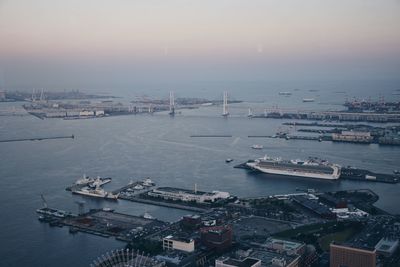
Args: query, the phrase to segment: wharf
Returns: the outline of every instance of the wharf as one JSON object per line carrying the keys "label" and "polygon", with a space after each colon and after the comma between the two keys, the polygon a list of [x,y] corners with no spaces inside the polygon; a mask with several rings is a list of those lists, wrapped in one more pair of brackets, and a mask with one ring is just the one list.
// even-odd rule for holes
{"label": "wharf", "polygon": [[367,126],[365,125],[350,125],[346,124],[328,123],[324,123],[312,122],[308,123],[304,122],[284,122],[283,125],[292,126],[303,126],[318,127],[322,127],[341,128],[347,128],[350,126]]}
{"label": "wharf", "polygon": [[374,182],[389,183],[394,184],[398,183],[400,179],[399,175],[386,174],[380,173],[375,173],[368,170],[360,169],[356,168],[352,168],[346,167],[348,168],[342,168],[341,173],[340,179],[351,180],[358,180],[363,181]]}
{"label": "wharf", "polygon": [[163,229],[168,226],[168,223],[154,219],[148,219],[143,217],[114,212],[115,211],[100,209],[95,209],[83,214],[61,218],[53,218],[41,221],[49,223],[52,226],[66,226],[70,227],[70,232],[73,233],[82,232],[105,237],[115,236],[118,240],[129,242],[141,236],[150,234],[161,229]]}

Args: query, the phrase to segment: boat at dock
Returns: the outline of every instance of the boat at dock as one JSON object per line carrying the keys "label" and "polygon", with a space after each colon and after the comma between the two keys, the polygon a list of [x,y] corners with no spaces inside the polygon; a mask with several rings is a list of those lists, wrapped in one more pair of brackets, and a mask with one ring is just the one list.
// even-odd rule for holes
{"label": "boat at dock", "polygon": [[92,188],[96,188],[101,187],[101,186],[111,182],[112,180],[112,178],[104,178],[98,177],[92,182],[87,185]]}
{"label": "boat at dock", "polygon": [[265,157],[257,159],[253,161],[249,161],[245,164],[251,169],[256,170],[265,173],[269,174],[289,176],[320,179],[333,180],[339,179],[341,172],[341,166],[334,164],[330,163],[327,161],[316,158],[311,158],[307,160],[284,160],[280,158],[276,158],[265,156]]}
{"label": "boat at dock", "polygon": [[88,176],[84,175],[83,176],[83,177],[79,179],[75,182],[75,185],[89,185],[89,184],[95,187],[96,186],[100,186],[108,183],[111,182],[112,178],[102,178],[98,176],[97,178],[92,178]]}
{"label": "boat at dock", "polygon": [[150,214],[149,214],[146,210],[142,217],[146,219],[150,219],[153,220],[156,219]]}
{"label": "boat at dock", "polygon": [[89,187],[84,187],[84,188],[77,190],[73,191],[74,194],[78,194],[80,195],[92,197],[101,198],[112,200],[117,200],[119,196],[119,194],[115,194],[108,192],[107,192],[103,189],[99,187],[97,187],[93,189]]}
{"label": "boat at dock", "polygon": [[36,212],[42,216],[41,218],[39,215],[39,219],[44,219],[43,215],[44,216],[55,217],[59,218],[63,218],[73,215],[69,212],[63,211],[64,210],[55,209],[47,207],[42,207],[44,208],[37,209]]}
{"label": "boat at dock", "polygon": [[149,178],[147,178],[143,180],[142,185],[148,187],[154,186],[156,184]]}

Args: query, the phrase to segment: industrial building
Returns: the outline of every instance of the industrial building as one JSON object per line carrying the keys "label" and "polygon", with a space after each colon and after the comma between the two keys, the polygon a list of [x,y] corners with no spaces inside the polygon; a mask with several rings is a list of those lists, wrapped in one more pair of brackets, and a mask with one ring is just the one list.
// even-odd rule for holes
{"label": "industrial building", "polygon": [[210,192],[203,192],[203,191],[183,189],[170,187],[160,187],[149,192],[148,191],[148,196],[166,199],[167,200],[181,201],[188,202],[204,203],[209,202],[214,202],[219,199],[226,199],[230,197],[230,194],[227,192],[216,191]]}

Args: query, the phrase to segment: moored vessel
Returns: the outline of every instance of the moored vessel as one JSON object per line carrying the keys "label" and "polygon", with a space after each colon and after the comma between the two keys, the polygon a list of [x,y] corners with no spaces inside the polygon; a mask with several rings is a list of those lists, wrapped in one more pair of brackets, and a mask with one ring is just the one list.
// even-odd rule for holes
{"label": "moored vessel", "polygon": [[276,158],[265,156],[265,157],[252,161],[247,162],[246,165],[252,169],[257,170],[264,173],[278,175],[291,176],[309,178],[321,179],[334,180],[339,179],[341,172],[341,166],[334,164],[328,162],[328,161],[315,158],[311,158],[307,160],[284,160],[280,158]]}
{"label": "moored vessel", "polygon": [[94,189],[92,189],[88,187],[85,187],[83,188],[72,192],[75,194],[78,194],[91,197],[104,198],[104,199],[117,200],[119,195],[120,194],[114,194],[106,191],[99,187],[97,187]]}

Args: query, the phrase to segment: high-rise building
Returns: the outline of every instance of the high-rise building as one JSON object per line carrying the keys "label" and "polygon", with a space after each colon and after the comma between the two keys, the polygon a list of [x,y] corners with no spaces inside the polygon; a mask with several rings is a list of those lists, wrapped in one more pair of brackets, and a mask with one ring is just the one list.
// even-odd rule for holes
{"label": "high-rise building", "polygon": [[201,240],[203,244],[209,248],[214,248],[218,251],[223,251],[227,249],[232,245],[232,241],[233,237],[232,227],[228,225],[224,225],[226,226],[218,226],[202,228],[201,231]]}
{"label": "high-rise building", "polygon": [[330,267],[376,267],[376,250],[374,249],[370,250],[341,245],[331,244],[330,247]]}

